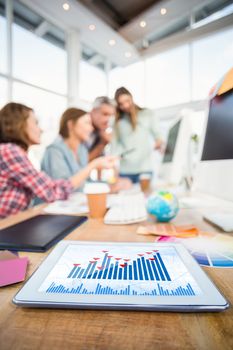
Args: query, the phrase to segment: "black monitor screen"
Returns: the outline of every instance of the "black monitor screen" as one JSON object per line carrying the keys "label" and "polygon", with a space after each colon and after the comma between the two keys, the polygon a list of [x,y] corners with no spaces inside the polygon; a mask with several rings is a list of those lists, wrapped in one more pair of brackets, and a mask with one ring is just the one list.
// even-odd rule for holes
{"label": "black monitor screen", "polygon": [[176,143],[180,126],[181,120],[179,120],[170,130],[168,136],[168,138],[165,153],[163,159],[163,163],[167,163],[172,162],[174,154]]}
{"label": "black monitor screen", "polygon": [[220,160],[233,159],[233,90],[231,90],[224,94],[219,96],[215,96],[210,102],[209,114],[206,132],[203,150],[202,156],[202,160]]}

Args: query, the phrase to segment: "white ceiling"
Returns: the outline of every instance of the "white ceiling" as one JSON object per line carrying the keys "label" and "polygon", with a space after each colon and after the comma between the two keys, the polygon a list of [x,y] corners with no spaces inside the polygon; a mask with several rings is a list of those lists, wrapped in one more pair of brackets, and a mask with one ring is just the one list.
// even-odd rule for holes
{"label": "white ceiling", "polygon": [[[211,23],[207,23],[199,28],[194,27],[198,16],[208,16],[208,11],[215,7],[228,5],[233,2],[229,0],[165,0],[157,1],[148,9],[124,25],[115,30],[105,21],[102,14],[102,19],[89,9],[92,7],[85,6],[76,0],[20,0],[20,2],[26,5],[38,13],[44,18],[67,31],[70,30],[79,30],[81,42],[94,50],[102,56],[109,58],[110,61],[116,65],[124,66],[156,52],[167,49],[172,46],[192,40],[196,37],[207,34],[215,30],[219,30],[225,27],[233,25],[233,14],[217,19]],[[68,2],[70,6],[69,11],[64,11],[62,6],[64,2]],[[167,14],[162,16],[160,12],[162,6],[167,9]],[[113,38],[116,42],[116,46],[109,46],[109,40]],[[145,28],[141,28],[139,24],[143,19],[147,24]],[[94,24],[96,28],[93,32],[89,30],[89,24]],[[125,57],[125,52],[130,52],[131,57]],[[81,1],[87,3],[95,0]],[[94,3],[99,4],[97,0]]]}
{"label": "white ceiling", "polygon": [[[115,65],[125,65],[138,59],[139,55],[135,47],[94,14],[85,7],[74,0],[69,0],[70,7],[69,11],[64,11],[62,5],[65,2],[62,0],[21,0],[21,2],[29,7],[51,22],[61,27],[66,30],[78,30],[80,33],[81,42],[89,46],[99,53],[109,58]],[[110,39],[115,39],[116,45],[112,47],[108,43]],[[93,24],[97,27],[94,31],[89,31],[89,24]],[[130,52],[132,56],[129,58],[124,57],[126,52]]]}

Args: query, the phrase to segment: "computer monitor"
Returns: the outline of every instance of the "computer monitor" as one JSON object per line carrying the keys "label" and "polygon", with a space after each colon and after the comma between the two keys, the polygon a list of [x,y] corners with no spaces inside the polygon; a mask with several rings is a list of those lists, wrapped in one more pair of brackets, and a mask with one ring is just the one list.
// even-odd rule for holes
{"label": "computer monitor", "polygon": [[191,136],[191,126],[189,117],[190,111],[186,110],[182,111],[180,117],[176,118],[176,119],[171,126],[168,133],[167,143],[161,166],[159,174],[162,179],[168,184],[174,185],[179,184],[182,179],[186,174],[188,153],[188,147]]}
{"label": "computer monitor", "polygon": [[181,120],[178,120],[170,129],[169,131],[167,143],[163,159],[163,163],[169,163],[173,161],[173,160],[175,149],[176,144],[179,131],[181,122]]}
{"label": "computer monitor", "polygon": [[233,201],[233,188],[232,184],[233,174],[233,81],[232,84],[232,88],[226,92],[220,95],[216,95],[211,98],[209,102],[209,107],[208,116],[201,149],[202,150],[199,164],[198,165],[194,180],[194,190],[227,200]]}

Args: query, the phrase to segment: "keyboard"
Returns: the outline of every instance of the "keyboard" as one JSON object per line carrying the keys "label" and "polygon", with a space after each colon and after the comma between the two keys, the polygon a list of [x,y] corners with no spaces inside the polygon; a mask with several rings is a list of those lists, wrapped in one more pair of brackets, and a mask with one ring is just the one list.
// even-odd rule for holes
{"label": "keyboard", "polygon": [[226,232],[233,232],[233,213],[229,213],[215,212],[217,213],[212,213],[204,215],[204,219],[210,223],[216,226]]}
{"label": "keyboard", "polygon": [[136,193],[129,195],[118,195],[118,197],[105,215],[104,220],[104,224],[119,225],[131,224],[145,221],[147,218],[146,203],[144,195],[141,193]]}

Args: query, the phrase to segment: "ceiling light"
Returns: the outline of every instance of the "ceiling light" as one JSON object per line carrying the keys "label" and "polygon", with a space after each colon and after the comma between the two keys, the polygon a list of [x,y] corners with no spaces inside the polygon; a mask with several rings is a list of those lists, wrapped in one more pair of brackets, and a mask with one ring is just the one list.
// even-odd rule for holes
{"label": "ceiling light", "polygon": [[160,15],[165,15],[167,13],[167,9],[165,8],[161,8],[160,13],[162,14]]}
{"label": "ceiling light", "polygon": [[116,43],[117,42],[113,39],[110,39],[109,42],[108,42],[110,46],[114,46]]}
{"label": "ceiling light", "polygon": [[94,24],[90,24],[89,26],[89,30],[94,31],[96,28]]}
{"label": "ceiling light", "polygon": [[147,24],[146,21],[144,21],[144,20],[140,22],[140,27],[145,28]]}
{"label": "ceiling light", "polygon": [[70,5],[66,2],[64,3],[63,4],[63,8],[66,12],[67,11],[70,9]]}
{"label": "ceiling light", "polygon": [[130,58],[132,56],[131,52],[125,52],[125,56],[126,58]]}

